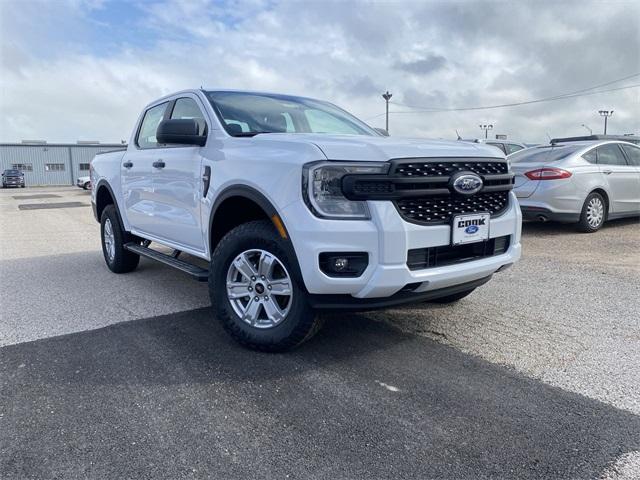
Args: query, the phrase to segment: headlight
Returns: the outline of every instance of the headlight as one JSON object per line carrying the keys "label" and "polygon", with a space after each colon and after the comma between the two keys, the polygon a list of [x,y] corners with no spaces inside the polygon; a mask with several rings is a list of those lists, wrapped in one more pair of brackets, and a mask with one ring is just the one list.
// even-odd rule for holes
{"label": "headlight", "polygon": [[342,177],[347,174],[377,174],[386,173],[389,167],[389,163],[358,163],[336,162],[316,162],[303,166],[303,197],[307,205],[315,215],[322,218],[339,219],[370,219],[369,210],[365,201],[351,201],[345,198],[342,192]]}

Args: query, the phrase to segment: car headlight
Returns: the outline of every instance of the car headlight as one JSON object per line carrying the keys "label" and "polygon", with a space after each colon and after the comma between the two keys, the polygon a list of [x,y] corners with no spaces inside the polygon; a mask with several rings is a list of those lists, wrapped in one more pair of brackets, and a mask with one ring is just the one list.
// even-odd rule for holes
{"label": "car headlight", "polygon": [[347,174],[382,174],[388,172],[389,163],[376,163],[372,162],[362,163],[340,162],[317,162],[308,164],[303,167],[303,197],[310,210],[318,217],[332,219],[369,219],[370,215],[366,201],[353,201],[346,199],[342,192],[342,177]]}

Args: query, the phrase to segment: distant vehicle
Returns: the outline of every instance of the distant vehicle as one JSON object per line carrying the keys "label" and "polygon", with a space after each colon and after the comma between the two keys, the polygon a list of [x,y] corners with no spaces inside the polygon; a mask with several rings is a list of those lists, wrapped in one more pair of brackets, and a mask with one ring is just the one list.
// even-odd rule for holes
{"label": "distant vehicle", "polygon": [[458,140],[469,142],[479,143],[483,143],[489,145],[499,148],[505,155],[509,155],[518,151],[528,148],[525,144],[517,142],[504,140],[484,139],[460,139]]}
{"label": "distant vehicle", "polygon": [[80,188],[87,190],[91,189],[91,186],[90,177],[88,176],[77,177],[76,185]]}
{"label": "distant vehicle", "polygon": [[516,153],[509,157],[515,176],[514,190],[519,201],[524,219],[542,221],[554,221],[578,224],[579,230],[590,233],[597,231],[609,219],[640,215],[640,147],[628,142],[612,141],[564,142],[530,148]]}
{"label": "distant vehicle", "polygon": [[584,141],[595,141],[614,140],[627,142],[637,144],[635,145],[640,145],[640,136],[634,135],[611,135],[593,134],[595,135],[573,137],[557,138],[551,139],[551,144],[571,142]]}
{"label": "distant vehicle", "polygon": [[14,187],[19,187],[24,188],[25,184],[24,173],[19,170],[15,169],[6,169],[2,174],[2,184],[3,188]]}

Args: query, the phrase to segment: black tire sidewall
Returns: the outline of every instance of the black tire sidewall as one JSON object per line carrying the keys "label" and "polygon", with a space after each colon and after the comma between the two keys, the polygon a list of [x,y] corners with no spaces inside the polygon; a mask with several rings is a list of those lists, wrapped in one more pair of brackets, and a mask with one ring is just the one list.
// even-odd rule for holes
{"label": "black tire sidewall", "polygon": [[[101,242],[103,254],[105,262],[110,270],[115,273],[126,273],[136,268],[139,261],[139,256],[125,249],[124,245],[128,240],[128,236],[123,229],[117,212],[114,205],[109,205],[104,208],[101,217]],[[107,219],[110,220],[114,236],[115,252],[113,260],[110,260],[106,250],[104,232],[105,224]]]}
{"label": "black tire sidewall", "polygon": [[[285,241],[278,236],[270,222],[266,221],[258,221],[239,226],[224,237],[216,249],[212,258],[209,285],[210,295],[216,314],[230,334],[243,344],[259,349],[277,351],[292,348],[306,339],[309,333],[314,327],[315,313],[308,304],[306,291],[298,272],[297,263]],[[286,269],[292,281],[293,296],[291,308],[286,317],[281,323],[273,327],[264,329],[253,327],[242,320],[233,309],[226,293],[226,280],[229,267],[236,256],[245,251],[255,249],[264,250],[276,256]]]}
{"label": "black tire sidewall", "polygon": [[[583,205],[579,222],[579,227],[582,232],[588,233],[592,233],[598,231],[604,224],[606,220],[608,207],[606,201],[602,195],[596,192],[593,192],[587,196]],[[587,216],[587,209],[589,202],[595,197],[599,198],[602,203],[603,207],[603,217],[601,222],[597,227],[593,227],[588,223]]]}

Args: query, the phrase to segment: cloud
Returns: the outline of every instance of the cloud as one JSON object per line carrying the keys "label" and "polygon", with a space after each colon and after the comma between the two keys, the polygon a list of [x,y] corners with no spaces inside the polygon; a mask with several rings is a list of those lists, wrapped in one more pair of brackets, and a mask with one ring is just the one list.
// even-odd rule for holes
{"label": "cloud", "polygon": [[407,72],[421,75],[425,75],[441,69],[445,66],[447,62],[445,57],[440,55],[429,55],[423,59],[406,62],[396,62],[395,67],[399,69]]}
{"label": "cloud", "polygon": [[376,2],[313,2],[256,0],[143,2],[88,2],[84,1],[26,2],[0,1],[1,50],[0,67],[0,141],[15,141],[24,138],[45,138],[51,142],[98,138],[106,142],[127,138],[141,108],[153,99],[179,89],[202,86],[276,91],[328,99],[378,126],[384,126],[382,91],[393,92],[390,128],[393,135],[455,138],[455,128],[465,137],[480,135],[478,123],[494,122],[496,132],[527,141],[545,141],[547,132],[554,136],[582,134],[584,122],[596,130],[601,121],[596,111],[605,107],[616,110],[610,128],[620,132],[640,131],[640,104],[639,89],[507,109],[470,112],[418,113],[400,104],[420,107],[451,108],[514,102],[570,92],[640,71],[640,5],[636,2],[409,2],[401,4]]}

